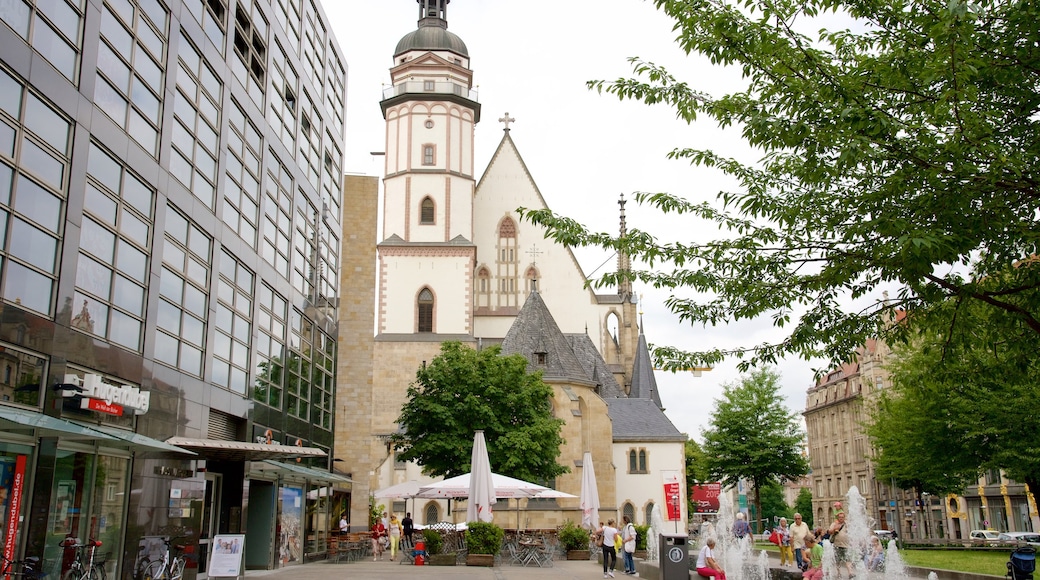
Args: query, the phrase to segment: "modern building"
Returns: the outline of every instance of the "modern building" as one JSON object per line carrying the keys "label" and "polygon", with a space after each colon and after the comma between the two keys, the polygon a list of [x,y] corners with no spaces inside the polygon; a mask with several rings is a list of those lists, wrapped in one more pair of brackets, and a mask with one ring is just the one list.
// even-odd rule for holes
{"label": "modern building", "polygon": [[326,18],[316,0],[20,0],[0,4],[0,446],[1,534],[5,557],[39,556],[49,577],[60,577],[69,562],[59,540],[98,538],[108,577],[123,578],[165,537],[188,546],[187,577],[207,577],[211,544],[219,534],[244,542],[244,567],[270,568],[324,555],[327,523],[342,510],[350,481],[331,472],[336,357],[346,66]]}

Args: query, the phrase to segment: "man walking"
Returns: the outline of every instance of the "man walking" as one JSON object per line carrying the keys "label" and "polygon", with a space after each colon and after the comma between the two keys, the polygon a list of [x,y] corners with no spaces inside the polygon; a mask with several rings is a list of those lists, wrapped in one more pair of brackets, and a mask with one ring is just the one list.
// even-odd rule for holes
{"label": "man walking", "polygon": [[802,549],[806,546],[806,539],[810,534],[809,528],[803,521],[800,513],[794,513],[794,524],[790,526],[790,545],[794,553],[795,563],[800,570],[804,570]]}

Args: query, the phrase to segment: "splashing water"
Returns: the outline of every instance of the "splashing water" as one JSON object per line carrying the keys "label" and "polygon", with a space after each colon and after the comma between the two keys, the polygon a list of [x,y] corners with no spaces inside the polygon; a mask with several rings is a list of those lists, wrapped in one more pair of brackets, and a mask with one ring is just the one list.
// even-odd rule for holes
{"label": "splashing water", "polygon": [[[750,535],[740,540],[732,533],[735,516],[732,505],[721,501],[716,523],[703,523],[695,554],[691,554],[691,559],[695,560],[697,553],[706,543],[709,537],[715,539],[716,545],[714,550],[715,558],[722,566],[725,571],[728,580],[765,580],[769,578],[769,565],[768,554],[761,550],[756,557],[753,544],[755,539]],[[690,566],[696,565],[693,561]]]}
{"label": "splashing water", "polygon": [[[906,578],[906,567],[903,561],[895,540],[890,540],[886,552],[883,576],[885,580],[901,580]],[[929,580],[933,580],[929,575]]]}
{"label": "splashing water", "polygon": [[648,533],[646,546],[647,548],[647,560],[652,561],[657,560],[659,552],[659,537],[664,529],[664,522],[659,505],[655,504],[651,510],[650,529]]}

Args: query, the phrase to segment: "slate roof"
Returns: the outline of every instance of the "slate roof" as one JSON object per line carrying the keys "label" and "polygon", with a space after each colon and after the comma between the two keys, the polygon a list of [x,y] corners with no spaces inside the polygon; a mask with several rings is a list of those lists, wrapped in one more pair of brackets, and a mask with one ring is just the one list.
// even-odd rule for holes
{"label": "slate roof", "polygon": [[686,436],[677,429],[667,417],[658,405],[651,399],[611,398],[606,400],[609,415],[612,420],[612,434],[614,442],[625,441],[685,441]]}
{"label": "slate roof", "polygon": [[652,400],[659,408],[663,408],[654,373],[653,364],[649,354],[647,343],[644,336],[641,332],[638,338],[636,355],[633,366],[632,381],[629,397],[634,398]]}
{"label": "slate roof", "polygon": [[[502,353],[508,355],[519,353],[528,358],[528,370],[532,372],[542,370],[544,379],[552,379],[585,384],[594,384],[575,355],[570,343],[560,329],[537,291],[532,291],[528,297],[502,342]],[[545,364],[537,364],[536,353],[545,353]]]}
{"label": "slate roof", "polygon": [[622,388],[617,382],[612,372],[596,348],[590,337],[585,333],[565,335],[577,359],[584,369],[588,377],[599,385],[599,393],[602,398],[613,398],[625,396]]}

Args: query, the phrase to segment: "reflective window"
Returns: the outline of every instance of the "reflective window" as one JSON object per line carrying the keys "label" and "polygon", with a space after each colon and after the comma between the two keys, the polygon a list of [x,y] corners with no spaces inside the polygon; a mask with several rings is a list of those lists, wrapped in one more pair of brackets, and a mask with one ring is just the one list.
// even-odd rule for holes
{"label": "reflective window", "polygon": [[39,407],[42,402],[42,394],[46,383],[47,359],[43,357],[39,357],[20,350],[16,346],[6,343],[0,343],[0,401],[16,403],[32,407]]}
{"label": "reflective window", "polygon": [[163,266],[160,278],[160,312],[157,329],[155,356],[156,360],[201,377],[203,364],[202,358],[205,347],[205,322],[208,316],[208,286],[212,239],[198,226],[190,221],[170,205],[166,213],[167,224],[163,254]]}
{"label": "reflective window", "polygon": [[233,46],[237,58],[230,62],[234,74],[245,87],[252,101],[262,110],[266,83],[267,53],[267,22],[257,3],[239,2],[236,9]]}
{"label": "reflective window", "polygon": [[82,25],[85,0],[9,0],[0,3],[0,19],[6,23],[71,82],[76,83],[79,54],[82,48]]}
{"label": "reflective window", "polygon": [[184,6],[188,11],[202,27],[209,39],[222,55],[224,50],[224,35],[227,4],[225,0],[184,0]]}
{"label": "reflective window", "polygon": [[290,416],[306,419],[310,416],[310,403],[313,369],[311,358],[313,343],[313,332],[315,326],[311,320],[298,310],[292,309],[289,324],[289,349],[286,355],[288,359],[283,361],[285,375],[285,410]]}
{"label": "reflective window", "polygon": [[286,299],[266,284],[262,284],[258,291],[256,318],[258,330],[256,344],[256,380],[253,393],[254,399],[277,409],[281,409],[284,381],[284,364],[283,355],[286,351],[285,337],[288,324],[288,305]]}
{"label": "reflective window", "polygon": [[226,167],[227,178],[223,189],[225,201],[222,214],[224,222],[237,233],[249,246],[255,246],[258,227],[260,191],[261,165],[263,138],[261,133],[248,119],[238,104],[233,101],[228,115],[231,131],[228,132]]}
{"label": "reflective window", "polygon": [[183,37],[177,74],[177,89],[174,106],[175,122],[173,129],[174,153],[171,160],[171,173],[210,209],[214,208],[217,174],[217,164],[222,86],[218,78],[187,39]]}
{"label": "reflective window", "polygon": [[288,280],[290,278],[289,263],[291,225],[293,180],[289,171],[272,152],[264,181],[263,216],[263,238],[261,244],[261,251],[263,258]]}
{"label": "reflective window", "polygon": [[284,50],[276,42],[272,54],[272,63],[269,73],[271,90],[268,95],[270,100],[268,119],[272,129],[279,138],[288,151],[295,151],[295,137],[297,110],[298,76],[289,63]]}
{"label": "reflective window", "polygon": [[252,315],[254,274],[225,250],[221,252],[217,288],[214,344],[211,349],[214,356],[212,371],[212,381],[216,384],[245,395],[248,384],[250,339],[252,332]]}

